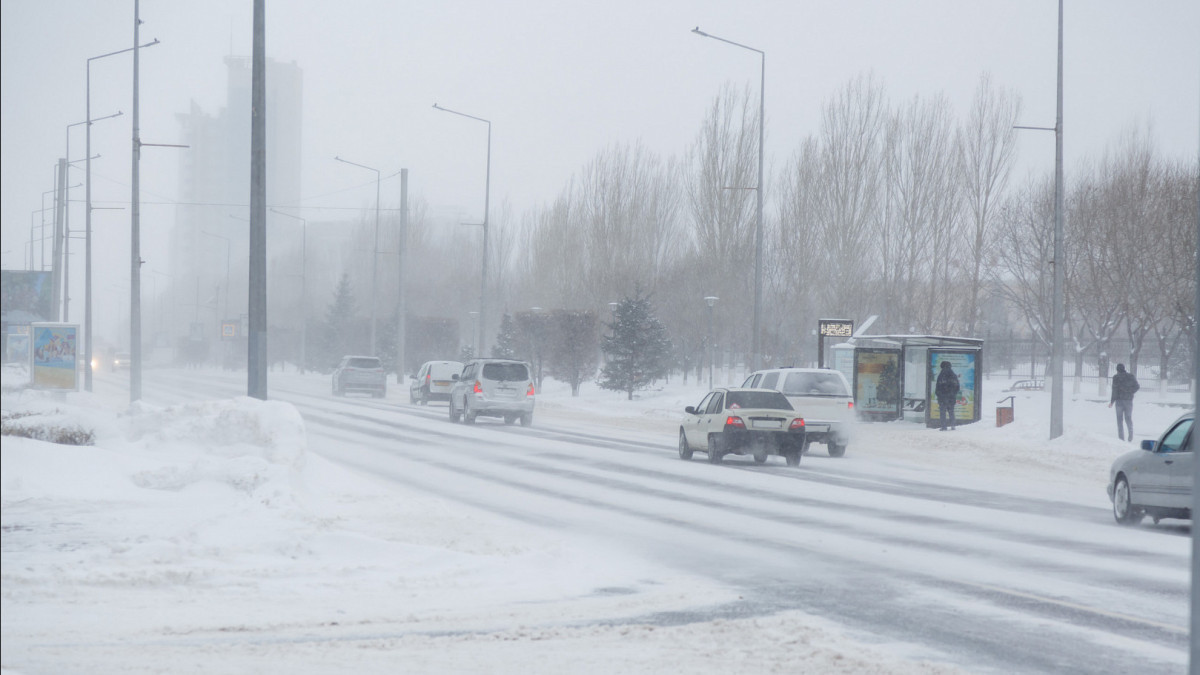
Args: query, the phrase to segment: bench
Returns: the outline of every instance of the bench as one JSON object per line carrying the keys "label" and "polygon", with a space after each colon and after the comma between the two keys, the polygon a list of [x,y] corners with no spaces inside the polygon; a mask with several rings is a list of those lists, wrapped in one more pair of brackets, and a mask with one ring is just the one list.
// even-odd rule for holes
{"label": "bench", "polygon": [[1006,391],[1042,391],[1044,388],[1044,380],[1031,379],[1029,380],[1022,380],[1014,382]]}

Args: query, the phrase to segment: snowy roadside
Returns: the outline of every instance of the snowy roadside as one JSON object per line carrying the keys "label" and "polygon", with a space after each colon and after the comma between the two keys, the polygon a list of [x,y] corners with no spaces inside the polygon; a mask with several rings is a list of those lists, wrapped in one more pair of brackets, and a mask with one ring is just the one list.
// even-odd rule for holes
{"label": "snowy roadside", "polygon": [[[313,452],[300,415],[287,403],[238,398],[160,408],[142,403],[128,409],[94,394],[55,396],[13,389],[5,371],[4,414],[21,413],[20,424],[86,428],[95,434],[94,446],[73,446],[5,435],[0,454],[2,672],[277,672],[281,670],[356,672],[761,672],[803,665],[815,672],[952,673],[956,669],[905,659],[904,646],[863,645],[824,620],[794,612],[753,619],[702,621],[670,628],[623,623],[649,613],[693,610],[735,599],[729,591],[704,579],[601,548],[592,540],[565,537],[344,470]],[[658,412],[633,414],[654,420]]]}

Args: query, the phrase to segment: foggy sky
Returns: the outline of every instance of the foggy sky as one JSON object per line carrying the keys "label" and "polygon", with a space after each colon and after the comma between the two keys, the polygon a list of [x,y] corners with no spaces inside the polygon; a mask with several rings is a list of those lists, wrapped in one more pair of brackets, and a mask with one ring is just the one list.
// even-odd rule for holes
{"label": "foggy sky", "polygon": [[[1054,126],[1057,2],[1050,0],[859,2],[554,2],[436,2],[268,0],[266,49],[269,59],[296,63],[304,70],[303,201],[292,211],[310,218],[352,220],[374,203],[374,175],[334,161],[335,154],[390,174],[409,168],[411,197],[428,202],[430,215],[447,223],[480,222],[484,199],[486,126],[432,109],[434,103],[492,121],[492,222],[507,201],[513,215],[551,200],[586,162],[607,145],[639,141],[661,155],[682,155],[723,82],[759,87],[759,55],[690,33],[692,27],[766,51],[767,170],[786,162],[802,138],[818,131],[821,106],[856,74],[874,71],[894,104],[917,95],[945,94],[961,118],[982,72],[1023,96],[1023,125]],[[1064,138],[1068,182],[1072,165],[1100,153],[1133,125],[1152,123],[1154,141],[1167,157],[1196,158],[1200,143],[1200,5],[1191,0],[1134,2],[1068,0],[1066,4]],[[0,6],[0,139],[4,269],[24,269],[32,211],[42,208],[41,194],[53,187],[54,162],[66,152],[67,125],[85,120],[86,58],[132,46],[133,0],[6,0]],[[225,104],[225,55],[250,55],[251,0],[142,0],[142,41],[161,40],[141,57],[141,137],[147,143],[181,143],[177,115],[194,103],[212,114]],[[121,312],[121,295],[128,293],[132,57],[127,54],[92,62],[92,118],[123,111],[125,116],[93,124],[93,201],[124,210],[94,211],[97,311]],[[145,148],[141,165],[144,292],[167,272],[166,231],[173,223],[179,149]],[[1048,132],[1022,132],[1016,177],[1053,172],[1054,140]],[[83,125],[70,129],[71,160],[84,158]],[[399,202],[399,177],[382,184],[384,207]],[[74,290],[73,320],[82,319],[82,290]],[[71,229],[83,227],[83,207],[74,206]],[[72,277],[82,276],[82,254],[74,257]],[[83,180],[81,162],[69,185]]]}

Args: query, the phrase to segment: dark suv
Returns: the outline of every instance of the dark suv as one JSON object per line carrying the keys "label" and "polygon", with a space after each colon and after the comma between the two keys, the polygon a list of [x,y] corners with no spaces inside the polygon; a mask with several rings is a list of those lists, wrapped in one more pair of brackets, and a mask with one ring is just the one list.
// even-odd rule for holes
{"label": "dark suv", "polygon": [[466,424],[473,424],[478,416],[502,417],[506,424],[513,424],[518,418],[523,426],[531,426],[535,399],[535,392],[529,365],[525,362],[508,359],[481,358],[468,361],[460,374],[453,377],[455,381],[450,392],[449,417],[452,422],[457,422],[461,418]]}

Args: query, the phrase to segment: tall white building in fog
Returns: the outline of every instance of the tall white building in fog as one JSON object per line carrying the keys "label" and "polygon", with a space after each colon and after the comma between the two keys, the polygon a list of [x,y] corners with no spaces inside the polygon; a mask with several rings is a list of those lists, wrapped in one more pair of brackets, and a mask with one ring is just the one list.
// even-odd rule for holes
{"label": "tall white building in fog", "polygon": [[[251,105],[251,58],[231,56],[224,58],[228,73],[226,105],[215,111],[206,111],[193,101],[190,111],[176,115],[181,127],[181,142],[190,148],[180,153],[179,199],[172,238],[172,272],[177,321],[174,335],[162,337],[168,341],[182,335],[188,324],[198,324],[210,341],[216,339],[219,320],[241,317],[247,309],[247,270],[249,231]],[[303,81],[300,66],[268,59],[266,77],[266,198],[268,206],[286,208],[297,204],[301,195]],[[271,230],[272,240],[289,233]]]}

